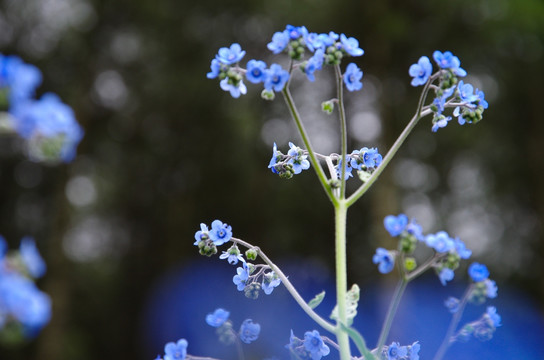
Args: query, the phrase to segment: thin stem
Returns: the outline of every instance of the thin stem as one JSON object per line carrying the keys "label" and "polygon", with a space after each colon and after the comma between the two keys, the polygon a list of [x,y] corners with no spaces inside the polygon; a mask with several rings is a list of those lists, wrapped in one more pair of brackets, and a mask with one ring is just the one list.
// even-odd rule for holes
{"label": "thin stem", "polygon": [[341,161],[342,167],[340,171],[341,175],[340,196],[341,200],[345,198],[346,178],[346,164],[347,142],[347,132],[345,112],[344,104],[343,99],[343,80],[340,67],[339,65],[335,65],[335,73],[337,81],[338,115],[339,113],[341,140]]}
{"label": "thin stem", "polygon": [[329,186],[327,178],[320,163],[317,158],[315,153],[313,149],[306,131],[303,125],[299,114],[289,90],[288,86],[285,86],[282,93],[292,116],[298,129],[303,141],[306,148],[309,154],[313,167],[322,186],[332,203],[336,205],[337,200],[332,191],[331,187]]}
{"label": "thin stem", "polygon": [[317,323],[326,330],[332,333],[336,332],[335,326],[324,319],[315,312],[305,301],[285,275],[278,266],[273,263],[262,251],[259,247],[254,246],[242,240],[234,237],[230,240],[241,245],[249,249],[254,249],[263,260],[263,261],[267,263],[274,272],[281,280],[283,284],[291,295],[303,310]]}
{"label": "thin stem", "polygon": [[236,338],[236,342],[235,340],[238,356],[239,360],[243,360],[245,359],[243,350],[242,345],[240,341],[239,337],[237,333],[235,333]]}
{"label": "thin stem", "polygon": [[382,161],[382,162],[372,174],[369,179],[356,190],[347,200],[347,206],[349,207],[354,203],[371,187],[378,177],[383,171],[399,149],[415,126],[421,118],[433,112],[429,109],[423,110],[423,104],[427,96],[428,91],[431,84],[436,78],[437,73],[429,78],[425,85],[419,100],[416,113],[385,156]]}
{"label": "thin stem", "polygon": [[453,316],[445,336],[436,354],[435,355],[434,360],[439,360],[443,357],[451,343],[451,338],[460,321],[465,307],[468,301],[469,296],[473,290],[473,284],[468,286],[468,287],[461,301],[457,310]]}
{"label": "thin stem", "polygon": [[391,302],[381,331],[377,345],[378,352],[380,352],[386,340],[392,325],[392,323],[398,309],[398,306],[406,288],[408,281],[403,276],[399,281],[397,285]]}
{"label": "thin stem", "polygon": [[[346,245],[346,232],[347,210],[344,200],[340,200],[335,207],[335,227],[336,231],[335,242],[336,274],[336,287],[338,314],[338,323],[347,325],[347,309],[346,305],[347,283]],[[340,360],[351,360],[351,354],[348,333],[339,326],[337,326],[336,334],[340,351]]]}
{"label": "thin stem", "polygon": [[407,281],[409,282],[413,280],[419,276],[423,273],[441,258],[445,256],[447,256],[447,254],[434,253],[436,254],[430,258],[416,269],[408,274],[406,276]]}

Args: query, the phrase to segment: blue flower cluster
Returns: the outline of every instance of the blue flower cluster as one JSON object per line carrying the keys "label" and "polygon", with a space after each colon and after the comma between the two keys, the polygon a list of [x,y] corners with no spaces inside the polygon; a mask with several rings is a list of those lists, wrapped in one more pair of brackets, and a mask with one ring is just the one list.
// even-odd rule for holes
{"label": "blue flower cluster", "polygon": [[[413,218],[410,222],[405,214],[401,214],[397,216],[389,215],[384,218],[384,227],[389,232],[392,237],[399,237],[399,244],[400,252],[406,254],[412,254],[418,243],[423,243],[434,250],[436,254],[433,265],[442,284],[446,285],[447,281],[451,281],[454,277],[454,270],[458,268],[460,260],[470,258],[472,253],[460,239],[450,237],[446,231],[440,231],[434,234],[423,235],[421,227]],[[395,258],[399,253],[397,250],[387,250],[379,247],[373,257],[373,262],[378,265],[378,270],[382,273],[389,273],[394,268]],[[409,271],[414,269],[405,268]]]}
{"label": "blue flower cluster", "polygon": [[0,235],[0,333],[7,328],[17,329],[21,332],[15,335],[21,339],[36,336],[43,327],[49,322],[51,315],[51,299],[47,294],[39,290],[35,283],[35,279],[43,276],[46,271],[46,265],[39,252],[33,239],[29,237],[23,238],[18,251],[9,252],[6,240]]}
{"label": "blue flower cluster", "polygon": [[[353,150],[351,154],[346,154],[346,168],[345,166],[346,179],[352,177],[352,173],[353,169],[357,170],[361,179],[364,179],[366,174],[372,174],[377,167],[382,163],[382,155],[379,153],[377,148],[370,148],[364,147],[359,150]],[[336,167],[338,177],[341,177],[341,170],[342,162],[339,157]]]}
{"label": "blue flower cluster", "polygon": [[[244,70],[238,65],[246,53],[237,42],[228,47],[221,48],[211,63],[211,70],[206,76],[210,79],[218,78],[222,89],[229,92],[235,99],[248,92],[243,80],[243,76],[253,84],[263,83],[264,87],[262,97],[271,101],[274,97],[274,92],[282,91],[290,79],[292,69],[300,68],[310,81],[315,81],[315,72],[322,69],[323,65],[339,65],[343,57],[350,56],[356,57],[363,55],[364,51],[359,46],[357,39],[332,32],[320,34],[310,32],[304,26],[296,27],[288,24],[284,30],[273,34],[271,41],[266,47],[275,54],[285,53],[289,55],[290,59],[298,62],[291,64],[289,72],[275,62],[268,67],[264,61],[253,59],[249,60]],[[353,63],[349,63],[342,77],[348,91],[356,91],[362,88],[361,79],[364,73]],[[314,55],[305,60],[304,56],[307,49]]]}
{"label": "blue flower cluster", "polygon": [[69,162],[73,160],[76,154],[76,148],[83,136],[83,130],[77,122],[73,110],[61,101],[57,95],[50,93],[46,93],[38,100],[33,99],[37,87],[41,84],[42,76],[39,70],[35,67],[25,63],[17,56],[7,56],[0,54],[0,111],[7,110],[8,114],[8,124],[3,124],[19,135],[25,142],[29,158],[34,161],[40,161],[52,163],[61,162]]}
{"label": "blue flower cluster", "polygon": [[384,346],[384,349],[382,351],[382,358],[389,360],[419,360],[419,356],[420,346],[419,342],[415,341],[412,345],[408,345],[402,346],[397,342],[393,342],[388,346]]}
{"label": "blue flower cluster", "polygon": [[287,347],[294,358],[301,359],[305,359],[320,360],[323,356],[327,356],[330,352],[330,348],[324,342],[323,338],[317,330],[309,331],[305,332],[304,340],[297,338],[291,329],[290,343],[285,346]]}
{"label": "blue flower cluster", "polygon": [[455,340],[466,342],[472,337],[476,338],[477,340],[484,341],[490,340],[496,330],[496,328],[502,326],[501,321],[501,316],[497,312],[496,308],[492,306],[488,306],[485,313],[477,320],[464,325],[452,339],[454,342]]}
{"label": "blue flower cluster", "polygon": [[254,322],[250,319],[244,320],[237,334],[232,328],[232,324],[228,319],[231,313],[221,308],[217,308],[214,312],[207,315],[206,318],[206,323],[211,326],[217,328],[217,332],[221,341],[228,345],[234,342],[237,336],[244,343],[248,344],[258,339],[260,331],[260,324]]}
{"label": "blue flower cluster", "polygon": [[[258,297],[261,289],[267,295],[271,294],[275,288],[281,284],[281,280],[273,270],[267,264],[254,264],[247,262],[241,253],[236,242],[231,247],[220,255],[220,259],[226,259],[232,265],[237,265],[240,261],[243,265],[237,268],[236,273],[233,277],[233,282],[239,291],[243,291],[246,297],[254,299]],[[204,223],[200,223],[200,230],[196,231],[194,236],[195,240],[194,245],[199,247],[199,251],[202,255],[211,256],[217,253],[217,247],[226,243],[232,240],[232,230],[231,226],[219,220],[214,220],[211,225],[211,229]],[[257,256],[255,249],[248,249],[245,254],[248,260],[255,260]]]}
{"label": "blue flower cluster", "polygon": [[466,71],[460,67],[460,60],[449,51],[443,53],[437,50],[433,54],[433,58],[438,66],[439,70],[435,75],[432,75],[432,64],[428,57],[422,56],[417,62],[409,67],[409,75],[413,77],[411,84],[413,86],[425,85],[429,82],[433,82],[438,79],[439,83],[437,86],[432,86],[435,92],[435,97],[429,108],[434,112],[432,131],[435,132],[440,128],[446,127],[452,117],[443,115],[443,113],[446,107],[454,107],[453,115],[457,118],[460,125],[467,123],[476,123],[481,120],[484,110],[488,108],[488,104],[486,100],[483,91],[476,89],[471,85],[458,80],[458,77],[463,77],[467,75]]}
{"label": "blue flower cluster", "polygon": [[274,143],[272,157],[269,163],[268,168],[274,173],[279,175],[280,177],[289,179],[296,174],[300,174],[304,170],[309,169],[310,165],[308,158],[307,152],[290,142],[289,143],[290,148],[286,156],[277,149],[276,143]]}

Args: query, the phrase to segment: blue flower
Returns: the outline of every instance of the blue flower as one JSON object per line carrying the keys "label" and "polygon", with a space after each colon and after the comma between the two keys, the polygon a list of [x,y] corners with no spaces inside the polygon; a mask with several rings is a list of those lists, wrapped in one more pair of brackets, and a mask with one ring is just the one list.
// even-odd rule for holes
{"label": "blue flower", "polygon": [[446,116],[440,115],[434,118],[433,117],[433,121],[432,132],[438,132],[436,131],[440,128],[443,128],[447,126],[448,122],[452,120],[452,117],[450,116]]}
{"label": "blue flower", "polygon": [[330,352],[330,348],[324,343],[322,338],[317,330],[307,331],[304,336],[304,346],[306,350],[310,353],[312,360],[320,360],[322,356],[327,356]]}
{"label": "blue flower", "polygon": [[289,78],[289,73],[285,70],[278,64],[272,64],[268,70],[266,70],[266,76],[264,81],[264,85],[265,89],[270,91],[273,90],[277,92],[283,90],[284,86]]}
{"label": "blue flower", "polygon": [[389,232],[392,237],[396,237],[402,233],[406,227],[408,223],[408,217],[404,214],[400,214],[397,216],[389,215],[384,218],[384,225],[385,229]]}
{"label": "blue flower", "polygon": [[490,298],[491,299],[496,297],[497,295],[498,289],[495,281],[489,279],[485,279],[484,282],[486,289],[486,297]]}
{"label": "blue flower", "polygon": [[476,91],[475,92],[478,98],[478,105],[482,106],[484,110],[488,108],[488,104],[486,100],[485,99],[485,95],[483,91],[476,89]]}
{"label": "blue flower", "polygon": [[165,353],[164,360],[182,360],[186,359],[188,342],[184,339],[181,339],[176,342],[178,343],[170,342],[166,344],[164,349]]}
{"label": "blue flower", "polygon": [[275,55],[283,51],[287,46],[289,42],[290,38],[289,34],[287,30],[283,30],[285,31],[274,33],[271,42],[267,44],[268,49],[272,51]]}
{"label": "blue flower", "polygon": [[461,259],[467,259],[471,257],[472,251],[466,247],[465,242],[461,241],[458,237],[454,239],[454,244],[455,250]]}
{"label": "blue flower", "polygon": [[501,322],[501,317],[497,312],[496,308],[492,306],[488,306],[486,310],[486,314],[485,314],[491,321],[494,327],[499,327],[502,325]]}
{"label": "blue flower", "polygon": [[67,105],[63,103],[57,95],[50,93],[45,93],[41,99],[36,101],[30,100],[18,103],[12,110],[14,118],[15,127],[20,136],[28,141],[28,148],[30,157],[34,160],[41,161],[57,161],[70,162],[75,158],[76,152],[76,148],[83,136],[83,130],[77,122],[73,110]]}
{"label": "blue flower", "polygon": [[358,68],[356,64],[350,63],[347,67],[343,77],[344,83],[345,81],[346,86],[349,91],[357,91],[361,89],[363,85],[360,81],[364,73]]}
{"label": "blue flower", "polygon": [[238,291],[243,291],[246,285],[246,283],[249,278],[249,268],[246,262],[243,262],[243,267],[238,267],[237,269],[237,273],[238,274],[233,277],[233,283],[238,286],[237,287]]}
{"label": "blue flower", "polygon": [[435,114],[437,115],[441,115],[445,108],[445,104],[447,99],[452,95],[456,88],[457,87],[453,86],[448,89],[444,90],[441,96],[437,97],[433,100],[433,104],[436,108]]}
{"label": "blue flower", "polygon": [[211,229],[209,233],[210,238],[217,247],[227,242],[231,239],[232,235],[232,227],[224,223],[219,220],[214,220],[211,225]]}
{"label": "blue flower", "polygon": [[230,315],[230,312],[225,310],[221,308],[219,308],[214,311],[214,313],[209,313],[206,317],[206,323],[211,326],[216,328],[221,326],[221,325],[227,321]]}
{"label": "blue flower", "polygon": [[238,98],[242,94],[246,95],[247,91],[247,88],[243,82],[242,80],[238,81],[236,84],[232,84],[232,80],[227,77],[222,80],[221,79],[220,85],[221,89],[225,91],[229,91],[232,97],[234,98]]}
{"label": "blue flower", "polygon": [[449,281],[453,280],[454,276],[454,272],[452,269],[448,268],[444,268],[440,271],[439,275],[439,279],[443,286],[444,285],[445,286],[447,281]]}
{"label": "blue flower", "polygon": [[319,35],[319,37],[324,46],[327,47],[334,45],[337,40],[339,39],[339,35],[336,33],[332,31],[331,31],[327,34],[323,33]]}
{"label": "blue flower", "polygon": [[221,68],[221,64],[217,59],[213,59],[211,62],[210,69],[212,70],[208,73],[207,74],[207,78],[209,79],[213,79],[219,76]]}
{"label": "blue flower", "polygon": [[32,277],[37,278],[41,277],[45,274],[46,270],[46,265],[37,248],[34,239],[30,237],[25,237],[21,240],[20,247],[20,254],[24,264]]}
{"label": "blue flower", "polygon": [[299,26],[287,25],[285,30],[289,36],[290,40],[296,40],[300,38],[301,37],[305,38],[308,33],[308,31],[305,26]]}
{"label": "blue flower", "polygon": [[444,303],[444,304],[449,311],[452,314],[457,312],[459,308],[460,300],[454,297],[449,296],[447,299]]}
{"label": "blue flower", "polygon": [[315,81],[314,71],[319,70],[323,67],[322,66],[324,58],[324,49],[321,48],[316,50],[315,54],[307,61],[305,66],[304,67],[304,71],[310,81]]}
{"label": "blue flower", "polygon": [[292,165],[294,174],[298,174],[310,167],[310,163],[307,159],[307,155],[303,155],[302,149],[295,145],[291,142],[289,142],[290,149],[288,152],[288,156],[292,157],[287,162]]}
{"label": "blue flower", "polygon": [[409,69],[409,75],[413,77],[410,85],[415,86],[423,85],[426,83],[432,72],[432,65],[428,57],[422,56],[418,61],[418,63],[411,65]]}
{"label": "blue flower", "polygon": [[394,269],[395,259],[391,252],[381,247],[376,249],[376,253],[373,257],[373,263],[378,264],[378,269],[380,273],[385,274],[390,272]]}
{"label": "blue flower", "polygon": [[277,146],[275,142],[274,141],[273,148],[273,154],[268,166],[268,168],[270,168],[273,173],[277,174],[280,173],[276,170],[275,165],[277,164],[278,160],[281,160],[282,153],[277,150]]}
{"label": "blue flower", "polygon": [[380,165],[382,161],[382,156],[378,152],[377,148],[370,148],[364,147],[359,150],[353,150],[350,155],[351,159],[351,166],[358,170],[362,170],[363,165],[368,168],[372,168],[376,167]]}
{"label": "blue flower", "polygon": [[387,352],[388,360],[395,360],[403,358],[407,355],[408,351],[408,350],[406,346],[402,346],[397,342],[393,342],[388,347]]}
{"label": "blue flower", "polygon": [[443,53],[439,51],[436,51],[433,53],[433,57],[439,67],[443,69],[451,69],[456,75],[460,76],[464,76],[467,74],[465,70],[460,67],[460,60],[449,51]]}
{"label": "blue flower", "polygon": [[195,233],[195,241],[193,245],[198,245],[200,241],[204,241],[209,239],[209,231],[207,225],[206,225],[203,223],[201,223],[200,226],[200,230]]}
{"label": "blue flower", "polygon": [[227,259],[227,260],[231,265],[235,265],[240,261],[244,262],[244,260],[236,244],[233,244],[227,251],[223,251],[219,258],[222,259]]}
{"label": "blue flower", "polygon": [[37,87],[41,84],[42,78],[41,72],[35,66],[24,63],[18,56],[7,56],[0,54],[0,90],[6,89],[9,97],[10,107],[12,107],[21,101],[29,100],[34,94]]}
{"label": "blue flower", "polygon": [[[351,167],[350,162],[347,161],[346,163],[345,170],[346,179],[348,179],[353,176],[352,172],[353,168]],[[336,167],[337,174],[340,179],[342,175],[341,173],[342,171],[341,166],[342,168],[342,161],[340,158]]]}
{"label": "blue flower", "polygon": [[236,63],[240,61],[244,56],[246,52],[242,50],[240,45],[237,43],[233,43],[230,48],[224,47],[220,48],[217,55],[216,54],[216,59],[220,62],[227,65],[231,65]]}
{"label": "blue flower", "polygon": [[272,272],[265,274],[264,274],[262,283],[261,287],[266,295],[270,295],[273,291],[275,287],[279,286],[281,283],[281,279],[277,277],[277,276],[272,270]]}
{"label": "blue flower", "polygon": [[1,312],[19,322],[23,327],[25,336],[32,337],[48,323],[51,317],[51,300],[49,296],[38,289],[33,281],[15,271],[3,272],[0,271],[0,306]]}
{"label": "blue flower", "polygon": [[444,231],[440,231],[435,234],[430,234],[426,236],[425,241],[428,246],[434,249],[439,253],[444,253],[449,251],[454,248],[455,244],[453,239],[449,237],[448,233]]}
{"label": "blue flower", "polygon": [[254,341],[258,338],[260,331],[260,325],[257,323],[253,323],[252,319],[245,319],[240,328],[240,340],[245,343],[248,344]]}
{"label": "blue flower", "polygon": [[305,37],[304,39],[305,43],[309,50],[313,52],[317,50],[318,49],[322,49],[324,48],[324,44],[322,38],[319,34],[315,33],[308,33]]}
{"label": "blue flower", "polygon": [[353,56],[360,56],[364,54],[365,53],[363,49],[359,48],[359,42],[356,38],[352,37],[347,38],[347,36],[343,34],[341,35],[340,36],[340,41],[342,44],[342,49],[350,55]]}
{"label": "blue flower", "polygon": [[419,360],[419,357],[420,345],[417,341],[412,344],[412,345],[408,347],[408,360]]}
{"label": "blue flower", "polygon": [[466,84],[461,80],[458,85],[457,88],[459,96],[461,101],[465,103],[469,103],[469,104],[479,100],[479,99],[478,95],[475,95],[473,86],[470,84]]}
{"label": "blue flower", "polygon": [[489,272],[487,268],[484,264],[479,264],[481,263],[474,262],[469,266],[468,271],[469,276],[471,277],[474,282],[479,282],[484,280],[488,278],[489,276]]}
{"label": "blue flower", "polygon": [[256,84],[264,81],[266,77],[266,63],[263,61],[253,59],[248,62],[246,72],[246,78],[252,83]]}
{"label": "blue flower", "polygon": [[424,240],[424,236],[423,234],[421,225],[418,224],[415,219],[413,219],[406,225],[405,229],[408,233],[414,236],[417,240],[422,241]]}

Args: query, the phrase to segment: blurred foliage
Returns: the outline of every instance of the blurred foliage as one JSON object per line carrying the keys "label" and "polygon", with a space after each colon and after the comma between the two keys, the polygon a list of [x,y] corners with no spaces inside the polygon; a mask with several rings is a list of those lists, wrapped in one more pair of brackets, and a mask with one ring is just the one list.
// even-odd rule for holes
{"label": "blurred foliage", "polygon": [[[288,182],[273,176],[267,168],[272,146],[261,128],[275,120],[292,126],[280,98],[272,104],[261,101],[256,90],[249,85],[249,95],[235,101],[204,76],[218,48],[238,41],[248,53],[245,60],[270,56],[265,47],[272,34],[289,24],[304,25],[313,32],[337,31],[357,38],[366,54],[357,62],[364,72],[362,94],[349,94],[348,115],[367,109],[378,116],[382,125],[380,135],[371,142],[384,153],[413,113],[419,92],[409,87],[408,67],[424,54],[430,56],[434,50],[452,50],[491,103],[481,124],[461,127],[453,123],[431,136],[429,118],[423,121],[377,186],[350,212],[349,227],[351,281],[362,284],[376,272],[369,262],[375,246],[388,241],[381,223],[386,214],[406,211],[411,216],[422,216],[427,233],[444,228],[474,247],[478,259],[488,264],[498,283],[517,283],[543,302],[544,251],[542,229],[544,217],[543,123],[540,108],[543,92],[544,3],[538,0],[388,1],[250,1],[100,0],[4,0],[0,6],[0,52],[18,55],[44,72],[44,83],[39,90],[57,92],[75,111],[86,132],[77,160],[67,166],[47,167],[25,161],[11,138],[0,138],[0,230],[13,245],[24,235],[34,235],[50,267],[42,287],[53,296],[54,318],[41,336],[24,348],[0,349],[1,359],[142,359],[140,315],[152,283],[166,270],[197,255],[192,238],[200,222],[210,223],[216,217],[232,225],[236,235],[264,248],[273,259],[292,253],[316,256],[331,267],[333,214],[311,171]],[[351,139],[350,149],[364,144]]]}

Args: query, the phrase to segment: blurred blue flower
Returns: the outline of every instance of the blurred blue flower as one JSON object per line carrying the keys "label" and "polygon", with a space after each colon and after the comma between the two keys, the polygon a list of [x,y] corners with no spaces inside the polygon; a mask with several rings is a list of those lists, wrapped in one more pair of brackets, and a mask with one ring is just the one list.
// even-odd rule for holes
{"label": "blurred blue flower", "polygon": [[219,327],[228,320],[229,316],[230,316],[230,312],[225,310],[221,308],[219,308],[214,311],[214,313],[211,313],[206,316],[206,323],[211,326],[214,327]]}
{"label": "blurred blue flower", "polygon": [[253,323],[252,319],[245,319],[240,328],[240,340],[245,343],[248,344],[254,341],[258,338],[260,331],[260,325],[257,323]]}
{"label": "blurred blue flower", "polygon": [[454,276],[454,272],[452,269],[448,268],[444,268],[440,271],[439,275],[439,279],[443,286],[444,285],[445,286],[447,282],[453,280]]}
{"label": "blurred blue flower", "polygon": [[390,272],[394,269],[395,259],[391,252],[381,247],[376,249],[376,253],[373,257],[373,263],[378,264],[378,269],[380,273],[385,274]]}
{"label": "blurred blue flower", "polygon": [[281,91],[284,87],[289,78],[289,73],[285,70],[278,64],[272,64],[269,69],[266,70],[266,76],[264,81],[264,85],[265,89],[271,91],[273,90],[277,92]]}
{"label": "blurred blue flower", "polygon": [[489,272],[486,266],[486,265],[475,262],[469,266],[468,271],[469,276],[471,277],[474,282],[479,282],[484,280],[488,278],[489,276]]}
{"label": "blurred blue flower", "polygon": [[233,43],[229,48],[225,47],[220,48],[217,55],[216,54],[216,59],[220,62],[227,65],[231,65],[236,63],[240,61],[244,56],[246,52],[242,50],[240,45],[237,43]]}
{"label": "blurred blue flower", "polygon": [[397,216],[389,215],[384,218],[384,225],[385,229],[389,232],[392,237],[396,237],[402,233],[406,227],[408,223],[408,217],[404,214],[400,214]]}
{"label": "blurred blue flower", "polygon": [[176,342],[178,343],[170,342],[166,344],[164,349],[165,353],[164,360],[182,360],[186,359],[188,342],[184,339],[181,339]]}
{"label": "blurred blue flower", "polygon": [[348,53],[350,55],[356,57],[356,56],[360,56],[364,54],[364,50],[360,48],[359,49],[359,44],[358,40],[353,37],[347,37],[343,34],[340,35],[340,40],[342,45],[342,49]]}
{"label": "blurred blue flower", "polygon": [[272,40],[271,42],[267,44],[268,49],[272,51],[275,55],[283,51],[287,46],[289,42],[290,38],[289,34],[287,30],[283,30],[285,31],[273,33]]}
{"label": "blurred blue flower", "polygon": [[41,84],[42,78],[41,72],[35,66],[24,63],[18,56],[7,56],[0,53],[0,91],[7,91],[10,105],[10,108],[16,105],[19,101],[23,101],[30,98],[34,95],[36,88]]}
{"label": "blurred blue flower", "polygon": [[46,265],[37,248],[34,239],[30,237],[25,237],[21,240],[20,247],[20,254],[24,264],[26,267],[30,275],[35,278],[40,278],[45,274],[46,270]]}
{"label": "blurred blue flower", "polygon": [[359,69],[355,63],[349,63],[343,76],[346,87],[350,91],[357,91],[361,89],[363,85],[361,81],[360,81],[364,73]]}
{"label": "blurred blue flower", "polygon": [[322,338],[317,330],[307,331],[304,336],[304,346],[306,350],[310,353],[312,360],[320,360],[322,356],[327,356],[330,352],[330,348],[324,343]]}

